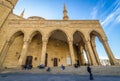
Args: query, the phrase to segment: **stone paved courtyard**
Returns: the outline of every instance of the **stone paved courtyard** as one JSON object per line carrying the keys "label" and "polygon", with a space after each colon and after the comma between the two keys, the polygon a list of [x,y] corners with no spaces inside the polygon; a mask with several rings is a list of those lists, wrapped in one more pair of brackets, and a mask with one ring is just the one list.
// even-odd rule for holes
{"label": "stone paved courtyard", "polygon": [[[3,74],[4,73],[0,74],[0,81],[90,81],[89,78],[89,76],[87,75],[80,75],[66,74],[48,74],[50,73],[46,74],[38,74],[24,73],[5,73]],[[120,81],[120,76],[94,76],[94,80],[92,81]]]}

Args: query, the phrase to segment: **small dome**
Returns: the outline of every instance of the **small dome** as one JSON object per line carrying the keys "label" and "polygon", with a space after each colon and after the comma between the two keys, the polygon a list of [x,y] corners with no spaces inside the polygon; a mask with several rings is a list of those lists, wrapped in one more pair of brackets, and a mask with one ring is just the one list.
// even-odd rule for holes
{"label": "small dome", "polygon": [[27,19],[31,20],[46,20],[44,18],[36,16],[32,16]]}

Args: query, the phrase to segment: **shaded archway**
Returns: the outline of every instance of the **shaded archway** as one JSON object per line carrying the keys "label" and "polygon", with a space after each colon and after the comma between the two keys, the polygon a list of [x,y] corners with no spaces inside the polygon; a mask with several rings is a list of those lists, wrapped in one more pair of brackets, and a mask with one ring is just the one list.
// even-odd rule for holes
{"label": "shaded archway", "polygon": [[67,44],[68,40],[66,35],[63,31],[59,30],[56,30],[52,31],[48,40],[47,49],[48,58],[46,59],[48,59],[47,62],[48,60],[47,64],[48,62],[47,66],[52,66],[50,67],[57,66],[61,66],[62,64],[66,66],[69,65],[71,65],[71,61],[70,56],[68,42]]}
{"label": "shaded archway", "polygon": [[[103,44],[103,40],[101,34],[100,33],[96,31],[93,31],[90,33],[90,37],[92,49],[95,57],[95,59],[98,65],[109,65],[111,63],[109,62],[108,62],[109,59],[106,52],[105,51]],[[107,64],[104,64],[103,60],[104,61],[108,61],[106,63]],[[100,52],[100,50],[101,50],[101,51]],[[99,51],[99,52],[98,53],[98,51]]]}
{"label": "shaded archway", "polygon": [[5,56],[6,54],[5,59],[3,65],[3,67],[7,67],[11,68],[12,67],[16,67],[21,66],[19,64],[19,60],[22,49],[23,44],[24,34],[22,31],[19,31],[15,33],[11,36],[10,40],[5,44],[8,46],[5,46],[6,48],[5,47],[6,51],[5,49],[6,53]]}
{"label": "shaded archway", "polygon": [[[40,63],[41,54],[42,48],[42,36],[40,32],[39,31],[35,31],[35,33],[34,31],[30,37],[31,41],[28,48],[28,52],[27,55],[26,60],[26,64],[32,64],[33,67],[37,67]],[[28,61],[27,61],[29,58],[29,57],[33,58],[31,59]]]}
{"label": "shaded archway", "polygon": [[77,31],[75,33],[74,31],[73,38],[73,44],[75,57],[76,62],[78,66],[83,65],[85,65],[87,63],[85,59],[84,51],[85,49],[85,40],[84,36],[81,32]]}

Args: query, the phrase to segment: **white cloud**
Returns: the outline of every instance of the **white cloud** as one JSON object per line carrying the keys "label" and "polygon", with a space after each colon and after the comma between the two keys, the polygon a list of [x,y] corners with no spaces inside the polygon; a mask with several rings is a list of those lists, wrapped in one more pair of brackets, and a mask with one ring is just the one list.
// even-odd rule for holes
{"label": "white cloud", "polygon": [[120,1],[118,0],[116,1],[114,6],[116,6],[115,8],[116,10],[119,6],[120,8]]}
{"label": "white cloud", "polygon": [[100,9],[104,7],[105,6],[105,2],[104,2],[101,0],[97,2],[99,3],[95,4],[97,5],[93,7],[91,12],[90,15],[92,19],[96,19],[97,18],[99,13],[100,13]]}
{"label": "white cloud", "polygon": [[113,13],[109,15],[108,15],[106,19],[104,21],[103,20],[101,24],[104,25],[108,25],[111,21],[112,23],[112,21],[114,17],[114,13]]}
{"label": "white cloud", "polygon": [[120,21],[120,15],[119,17],[120,11],[120,2],[116,1],[114,5],[116,7],[112,10],[114,11],[112,12],[102,21],[102,25],[105,27],[112,22],[116,22],[116,23]]}
{"label": "white cloud", "polygon": [[117,20],[118,23],[120,23],[120,15],[119,15],[116,20]]}

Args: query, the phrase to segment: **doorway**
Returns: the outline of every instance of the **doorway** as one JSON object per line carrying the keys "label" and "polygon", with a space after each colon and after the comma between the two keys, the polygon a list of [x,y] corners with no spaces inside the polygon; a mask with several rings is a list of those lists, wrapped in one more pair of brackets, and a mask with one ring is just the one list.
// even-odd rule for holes
{"label": "doorway", "polygon": [[33,57],[31,56],[27,56],[26,61],[26,63],[24,64],[28,65],[32,65],[32,61]]}
{"label": "doorway", "polygon": [[58,66],[58,59],[56,58],[54,58],[53,63],[54,67]]}
{"label": "doorway", "polygon": [[48,54],[46,52],[45,59],[45,66],[47,66]]}

